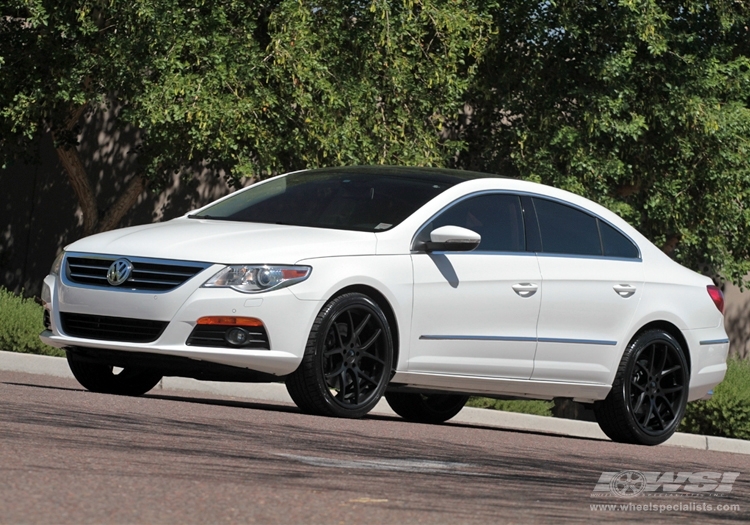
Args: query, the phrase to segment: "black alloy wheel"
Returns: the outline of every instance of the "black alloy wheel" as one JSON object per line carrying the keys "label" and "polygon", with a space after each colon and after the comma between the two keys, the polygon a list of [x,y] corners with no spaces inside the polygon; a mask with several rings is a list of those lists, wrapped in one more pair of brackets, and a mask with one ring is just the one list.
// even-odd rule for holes
{"label": "black alloy wheel", "polygon": [[303,412],[321,415],[352,418],[362,417],[372,409],[382,396],[391,376],[393,353],[392,335],[387,319],[378,305],[367,296],[357,293],[348,293],[330,300],[319,313],[313,325],[301,364],[297,370],[288,377],[286,383],[289,394]]}
{"label": "black alloy wheel", "polygon": [[66,350],[68,364],[75,378],[83,387],[92,392],[131,396],[141,396],[153,388],[162,380],[162,375],[152,370],[129,367],[116,371],[112,365],[91,362],[78,356],[74,351]]}
{"label": "black alloy wheel", "polygon": [[460,412],[468,400],[470,396],[458,394],[430,394],[399,392],[386,392],[385,398],[391,408],[400,416],[408,421],[435,424],[442,423],[452,418]]}
{"label": "black alloy wheel", "polygon": [[605,434],[614,441],[648,445],[656,445],[664,442],[675,432],[684,414],[687,401],[689,384],[689,371],[683,350],[677,340],[668,333],[661,330],[651,330],[638,335],[625,351],[611,390],[606,399],[595,403],[594,408],[597,421]]}

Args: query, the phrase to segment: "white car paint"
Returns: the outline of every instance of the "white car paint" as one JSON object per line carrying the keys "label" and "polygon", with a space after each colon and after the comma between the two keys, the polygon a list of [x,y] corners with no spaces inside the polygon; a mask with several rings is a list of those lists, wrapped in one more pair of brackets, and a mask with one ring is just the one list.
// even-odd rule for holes
{"label": "white car paint", "polygon": [[[53,274],[45,279],[46,308],[51,311],[51,329],[42,333],[42,341],[57,347],[76,346],[176,356],[246,368],[280,376],[293,372],[300,363],[315,316],[332,296],[349,287],[374,290],[386,300],[393,314],[398,356],[392,383],[428,389],[544,398],[567,397],[589,402],[607,397],[624,349],[644,325],[664,321],[677,327],[685,340],[691,368],[689,400],[701,398],[722,379],[729,345],[721,316],[706,292],[710,280],[676,264],[615,214],[583,198],[561,190],[520,180],[485,178],[465,181],[444,191],[390,230],[373,233],[291,226],[181,218],[159,224],[127,228],[88,237],[66,247],[66,252],[204,262],[210,266],[182,285],[165,293],[130,293],[125,290],[77,286]],[[583,208],[620,230],[637,244],[642,256],[640,261],[622,261],[599,257],[560,257],[534,254],[416,253],[411,249],[415,233],[433,216],[461,197],[489,190],[555,198]],[[61,332],[60,311],[170,321],[164,333],[153,343],[129,343],[76,338]],[[289,287],[250,296],[230,289],[203,289],[202,285],[227,264],[304,264],[313,267],[309,279]],[[268,330],[271,350],[197,347],[184,344],[199,317],[233,315],[260,318]],[[635,290],[626,297],[617,291],[625,284]]]}

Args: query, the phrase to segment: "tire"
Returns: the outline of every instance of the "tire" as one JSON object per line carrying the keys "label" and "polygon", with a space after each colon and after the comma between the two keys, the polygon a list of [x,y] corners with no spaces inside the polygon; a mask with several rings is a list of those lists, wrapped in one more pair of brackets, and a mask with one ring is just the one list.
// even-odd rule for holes
{"label": "tire", "polygon": [[76,379],[83,387],[91,392],[130,396],[141,396],[156,386],[163,377],[159,374],[148,370],[128,367],[123,369],[118,373],[114,373],[113,366],[104,364],[90,362],[77,356],[73,352],[67,351],[67,358],[70,369]]}
{"label": "tire", "polygon": [[638,335],[629,345],[623,355],[610,392],[605,399],[594,403],[594,412],[598,423],[604,433],[615,442],[648,445],[657,445],[669,439],[675,432],[684,414],[687,401],[689,384],[689,372],[684,352],[677,340],[668,333],[661,330],[650,330]]}
{"label": "tire", "polygon": [[292,399],[303,412],[312,414],[346,418],[361,418],[374,407],[382,396],[391,377],[393,353],[392,334],[386,317],[378,305],[368,297],[359,293],[347,293],[331,300],[323,307],[314,321],[300,366],[286,380],[287,389]]}
{"label": "tire", "polygon": [[391,408],[400,416],[408,421],[435,424],[442,423],[452,418],[461,411],[470,396],[451,394],[428,394],[393,392],[385,393],[385,398]]}

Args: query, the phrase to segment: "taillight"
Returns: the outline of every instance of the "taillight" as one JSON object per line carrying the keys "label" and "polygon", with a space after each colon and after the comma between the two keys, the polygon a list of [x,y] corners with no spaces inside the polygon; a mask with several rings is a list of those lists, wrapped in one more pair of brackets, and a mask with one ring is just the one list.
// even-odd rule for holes
{"label": "taillight", "polygon": [[717,286],[711,285],[707,285],[707,290],[709,295],[713,301],[718,310],[723,314],[724,312],[724,297],[722,292]]}

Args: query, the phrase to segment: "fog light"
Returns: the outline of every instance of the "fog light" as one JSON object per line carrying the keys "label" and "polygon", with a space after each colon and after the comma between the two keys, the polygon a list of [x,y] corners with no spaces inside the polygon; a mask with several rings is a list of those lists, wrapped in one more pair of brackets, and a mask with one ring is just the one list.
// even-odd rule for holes
{"label": "fog light", "polygon": [[245,329],[241,328],[232,328],[225,333],[225,338],[229,343],[233,345],[240,346],[245,345],[248,341],[250,335]]}

